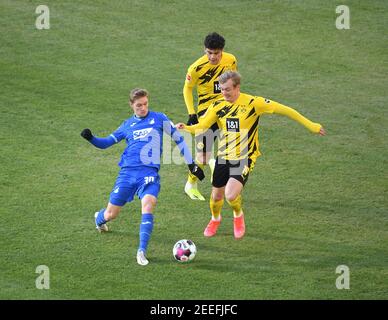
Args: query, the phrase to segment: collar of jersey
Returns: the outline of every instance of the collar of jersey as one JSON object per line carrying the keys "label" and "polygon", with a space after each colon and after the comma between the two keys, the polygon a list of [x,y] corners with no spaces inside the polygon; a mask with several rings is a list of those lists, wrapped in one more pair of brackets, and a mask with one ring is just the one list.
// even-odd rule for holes
{"label": "collar of jersey", "polygon": [[150,111],[148,111],[147,115],[143,117],[138,117],[135,113],[133,117],[135,118],[133,119],[139,120],[139,121],[144,119],[148,117],[150,113]]}

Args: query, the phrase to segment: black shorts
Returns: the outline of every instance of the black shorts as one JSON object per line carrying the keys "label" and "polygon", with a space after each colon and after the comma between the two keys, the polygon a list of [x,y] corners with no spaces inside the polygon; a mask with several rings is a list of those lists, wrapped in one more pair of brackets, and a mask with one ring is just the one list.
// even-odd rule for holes
{"label": "black shorts", "polygon": [[213,174],[213,181],[212,183],[213,187],[220,188],[225,186],[230,178],[234,178],[239,181],[244,185],[247,182],[249,174],[252,170],[255,164],[250,159],[236,160],[227,160],[217,157],[215,167]]}

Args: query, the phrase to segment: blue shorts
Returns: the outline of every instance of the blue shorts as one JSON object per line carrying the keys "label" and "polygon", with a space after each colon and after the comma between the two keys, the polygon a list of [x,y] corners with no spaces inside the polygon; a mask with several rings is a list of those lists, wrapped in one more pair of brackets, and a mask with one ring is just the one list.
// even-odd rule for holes
{"label": "blue shorts", "polygon": [[156,168],[141,166],[143,167],[131,168],[126,167],[121,169],[117,178],[110,196],[110,203],[117,206],[124,206],[128,202],[132,201],[136,194],[141,200],[146,195],[154,195],[157,199],[160,189],[160,178],[158,174],[158,169]]}

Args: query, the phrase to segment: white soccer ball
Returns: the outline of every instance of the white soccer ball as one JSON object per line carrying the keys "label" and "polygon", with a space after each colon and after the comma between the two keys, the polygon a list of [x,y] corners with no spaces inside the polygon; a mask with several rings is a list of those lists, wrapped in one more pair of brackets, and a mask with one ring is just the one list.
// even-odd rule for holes
{"label": "white soccer ball", "polygon": [[183,239],[176,242],[176,243],[173,248],[173,255],[176,260],[180,262],[187,262],[193,260],[195,256],[197,251],[196,246],[192,240]]}

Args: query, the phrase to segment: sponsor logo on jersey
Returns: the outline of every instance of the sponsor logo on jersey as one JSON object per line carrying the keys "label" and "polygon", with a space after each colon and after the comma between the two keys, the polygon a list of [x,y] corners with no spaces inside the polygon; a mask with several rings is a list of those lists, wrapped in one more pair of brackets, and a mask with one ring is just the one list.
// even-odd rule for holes
{"label": "sponsor logo on jersey", "polygon": [[238,118],[226,118],[226,123],[227,131],[240,132],[240,119]]}
{"label": "sponsor logo on jersey", "polygon": [[152,130],[152,128],[144,128],[146,129],[137,130],[133,131],[133,136],[134,140],[145,138]]}
{"label": "sponsor logo on jersey", "polygon": [[197,149],[202,150],[203,150],[205,146],[203,142],[199,142],[197,145]]}

